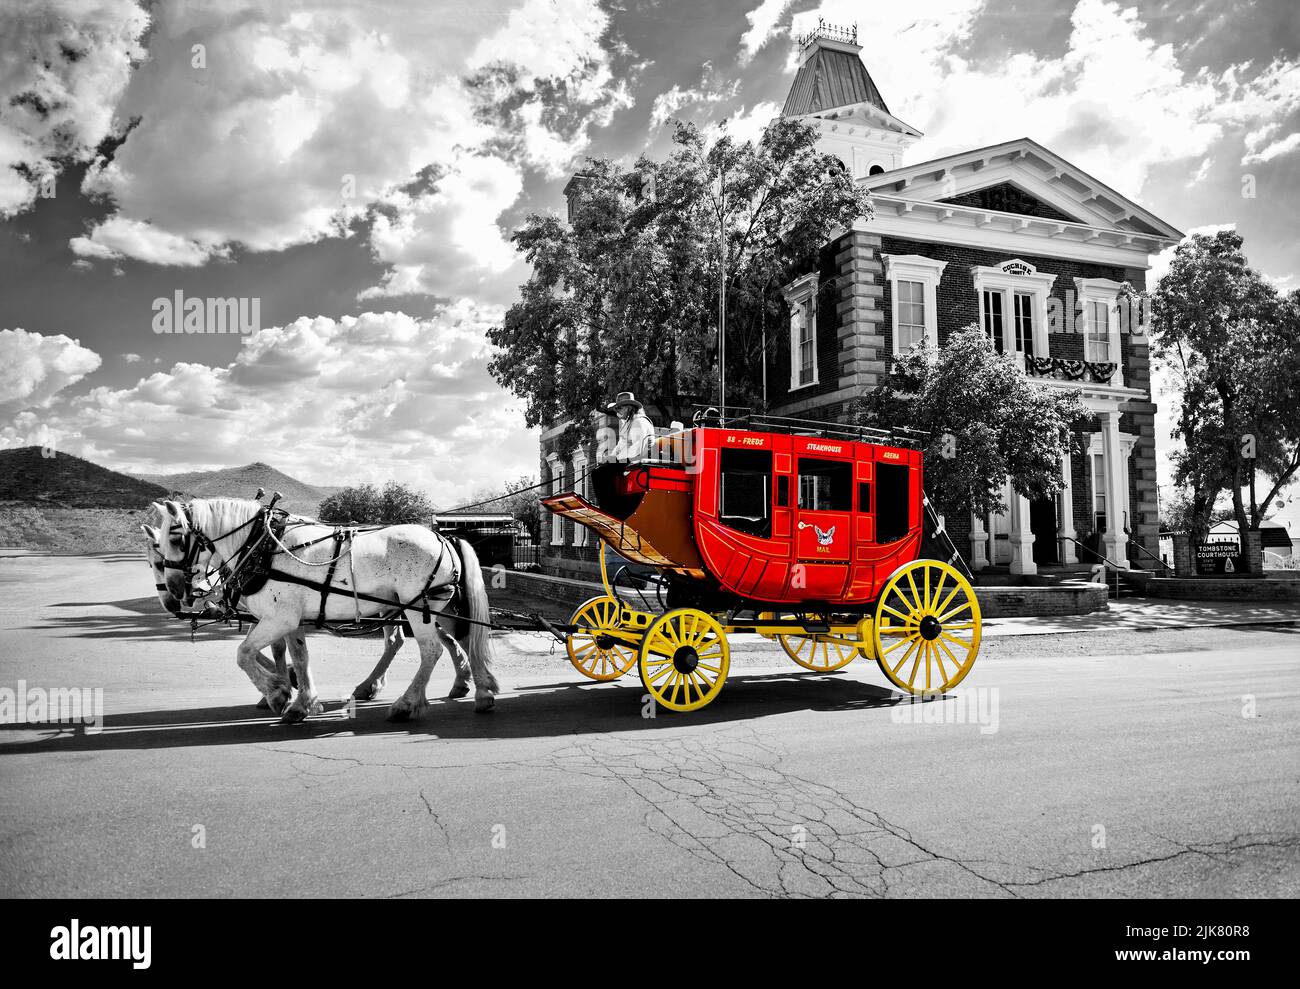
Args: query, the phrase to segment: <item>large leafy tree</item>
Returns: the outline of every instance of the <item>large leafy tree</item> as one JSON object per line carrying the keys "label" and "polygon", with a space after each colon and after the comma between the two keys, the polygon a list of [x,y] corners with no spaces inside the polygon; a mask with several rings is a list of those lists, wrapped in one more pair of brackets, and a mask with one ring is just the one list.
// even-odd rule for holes
{"label": "large leafy tree", "polygon": [[567,419],[588,424],[590,410],[618,390],[631,389],[673,418],[684,418],[693,402],[718,402],[717,340],[720,274],[726,275],[728,405],[760,403],[763,353],[786,323],[779,287],[815,266],[818,251],[836,230],[871,212],[869,196],[853,182],[837,158],[817,151],[812,127],[781,119],[767,128],[757,145],[723,136],[710,144],[692,124],[677,124],[672,153],[662,162],[643,157],[629,170],[610,160],[589,159],[569,224],[554,215],[530,215],[513,239],[532,267],[532,274],[500,326],[488,332],[498,351],[489,368],[499,382],[526,401],[526,423],[536,425]]}
{"label": "large leafy tree", "polygon": [[1071,438],[1086,422],[1088,412],[1076,393],[1035,382],[1023,373],[1012,356],[994,352],[985,334],[974,323],[949,337],[939,349],[919,347],[895,359],[884,385],[855,401],[850,411],[858,424],[887,428],[909,428],[930,433],[923,450],[927,491],[939,512],[949,514],[1002,512],[1001,487],[1008,477],[1015,491],[1031,499],[1049,496],[1062,489],[1061,456],[1071,450]]}
{"label": "large leafy tree", "polygon": [[425,494],[394,481],[389,481],[381,490],[369,484],[343,488],[322,500],[317,511],[321,521],[340,523],[375,524],[428,523],[433,518],[433,507]]}
{"label": "large leafy tree", "polygon": [[1182,394],[1175,432],[1185,445],[1175,459],[1176,481],[1190,491],[1189,527],[1200,532],[1209,526],[1218,496],[1227,491],[1240,532],[1259,527],[1274,501],[1300,470],[1300,291],[1284,296],[1247,263],[1240,236],[1234,230],[1191,236],[1177,247],[1169,270],[1151,295],[1152,333],[1157,353],[1171,369]]}

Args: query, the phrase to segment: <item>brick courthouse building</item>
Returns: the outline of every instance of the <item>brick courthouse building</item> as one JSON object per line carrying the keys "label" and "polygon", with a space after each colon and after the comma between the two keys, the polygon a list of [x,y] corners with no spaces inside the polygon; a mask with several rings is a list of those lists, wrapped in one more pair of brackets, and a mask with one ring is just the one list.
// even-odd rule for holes
{"label": "brick courthouse building", "polygon": [[[939,346],[953,332],[977,322],[998,350],[1015,353],[1027,374],[1051,387],[1076,390],[1091,414],[1082,455],[1067,456],[1061,467],[1066,487],[1057,497],[1034,503],[1004,488],[1005,513],[946,518],[946,527],[974,569],[998,567],[1020,575],[1079,561],[1078,539],[1111,560],[1139,567],[1159,551],[1154,421],[1148,345],[1119,301],[1123,282],[1143,290],[1151,256],[1182,239],[1180,231],[1027,137],[914,164],[906,160],[907,149],[922,134],[891,114],[862,61],[855,33],[824,27],[801,39],[801,62],[782,113],[818,128],[820,149],[836,155],[873,196],[875,219],[859,221],[824,247],[815,268],[784,287],[790,330],[770,359],[767,394],[771,414],[842,421],[852,400],[884,381],[892,357],[923,341]],[[586,531],[556,517],[543,535],[542,566],[549,571],[583,577],[592,573],[595,548]],[[542,478],[552,478],[552,491],[569,490],[586,465],[581,451],[566,463],[555,454],[555,428],[542,437]]]}

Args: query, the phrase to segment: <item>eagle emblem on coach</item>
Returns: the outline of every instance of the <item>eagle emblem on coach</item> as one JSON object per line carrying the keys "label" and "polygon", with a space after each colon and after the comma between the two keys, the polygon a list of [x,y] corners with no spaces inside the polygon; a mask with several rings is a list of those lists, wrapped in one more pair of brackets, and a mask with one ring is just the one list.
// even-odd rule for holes
{"label": "eagle emblem on coach", "polygon": [[832,525],[828,529],[824,530],[814,524],[800,522],[798,526],[800,530],[811,527],[814,531],[819,545],[830,546],[833,542],[836,526]]}

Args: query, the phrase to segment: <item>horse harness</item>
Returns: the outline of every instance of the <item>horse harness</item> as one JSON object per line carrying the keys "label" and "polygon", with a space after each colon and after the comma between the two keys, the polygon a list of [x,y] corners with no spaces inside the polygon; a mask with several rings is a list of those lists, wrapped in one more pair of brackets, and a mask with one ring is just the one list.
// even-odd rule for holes
{"label": "horse harness", "polygon": [[[260,592],[268,582],[279,581],[303,586],[320,591],[320,602],[314,625],[319,629],[324,627],[327,602],[330,594],[347,594],[346,590],[332,586],[337,564],[346,551],[351,568],[352,541],[357,533],[380,530],[385,526],[336,526],[331,534],[287,547],[283,545],[284,534],[290,525],[288,512],[265,508],[250,519],[214,540],[190,524],[184,556],[180,561],[162,561],[165,568],[184,570],[188,581],[198,572],[196,565],[200,551],[216,552],[216,541],[225,539],[247,527],[249,531],[241,546],[224,565],[222,604],[227,614],[236,614],[240,598]],[[431,601],[438,605],[440,613],[459,593],[464,596],[464,564],[460,553],[452,545],[452,571],[449,579],[434,585],[451,541],[435,530],[440,547],[431,572],[421,592],[405,604],[359,592],[353,575],[351,592],[358,620],[360,602],[374,603],[403,612],[419,603],[424,625],[432,621]],[[275,569],[272,558],[283,553],[297,559],[293,552],[333,539],[333,550],[324,582]],[[454,637],[462,639],[468,629],[468,616],[456,615]],[[181,535],[181,526],[173,525],[168,532]]]}

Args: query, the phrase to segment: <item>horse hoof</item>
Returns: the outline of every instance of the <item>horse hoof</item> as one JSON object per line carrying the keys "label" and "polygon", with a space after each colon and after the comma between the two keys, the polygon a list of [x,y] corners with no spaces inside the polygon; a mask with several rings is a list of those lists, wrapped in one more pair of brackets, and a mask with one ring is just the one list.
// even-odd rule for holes
{"label": "horse hoof", "polygon": [[404,722],[418,718],[427,709],[427,701],[421,701],[412,705],[400,698],[390,708],[388,720],[395,722]]}
{"label": "horse hoof", "polygon": [[378,686],[372,683],[367,682],[358,685],[352,693],[352,697],[357,700],[366,701],[372,700],[378,695],[379,691]]}
{"label": "horse hoof", "polygon": [[280,724],[295,724],[303,722],[308,715],[306,711],[296,707],[289,707],[282,714],[280,720]]}
{"label": "horse hoof", "polygon": [[276,714],[281,714],[285,712],[290,702],[291,695],[289,691],[285,690],[277,690],[265,698],[267,705],[272,712]]}
{"label": "horse hoof", "polygon": [[475,702],[474,709],[476,713],[487,713],[493,711],[495,704],[495,698],[491,696],[477,698]]}
{"label": "horse hoof", "polygon": [[455,699],[467,696],[469,692],[469,685],[465,683],[455,683],[452,687],[448,695],[448,699]]}

